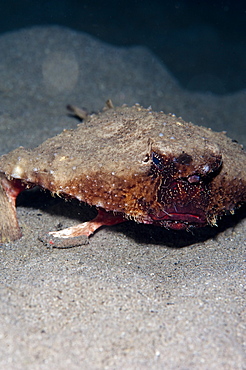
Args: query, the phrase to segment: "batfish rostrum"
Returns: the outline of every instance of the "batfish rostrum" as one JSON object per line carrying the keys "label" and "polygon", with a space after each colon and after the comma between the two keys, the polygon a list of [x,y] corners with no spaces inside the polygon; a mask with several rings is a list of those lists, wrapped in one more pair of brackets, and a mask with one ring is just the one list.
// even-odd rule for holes
{"label": "batfish rostrum", "polygon": [[[0,235],[2,242],[18,239],[21,235],[16,216],[15,199],[22,190],[37,186],[47,189],[52,193],[67,198],[76,198],[80,201],[97,207],[99,213],[93,220],[58,231],[50,232],[52,238],[68,238],[84,235],[91,236],[101,225],[112,225],[128,220],[134,220],[139,223],[152,224],[170,229],[181,230],[216,224],[217,219],[226,213],[233,213],[235,209],[246,201],[246,154],[242,147],[222,133],[215,132],[210,129],[189,123],[174,115],[154,112],[151,108],[145,109],[137,104],[132,107],[124,106],[115,108],[109,100],[106,108],[99,114],[91,114],[73,130],[65,130],[60,134],[47,140],[37,148],[29,150],[22,147],[0,157]],[[79,108],[71,108],[76,115],[84,117]]]}

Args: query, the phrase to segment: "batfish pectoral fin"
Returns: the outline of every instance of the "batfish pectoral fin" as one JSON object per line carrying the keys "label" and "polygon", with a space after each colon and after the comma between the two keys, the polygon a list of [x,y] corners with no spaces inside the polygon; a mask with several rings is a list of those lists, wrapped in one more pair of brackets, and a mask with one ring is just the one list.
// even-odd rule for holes
{"label": "batfish pectoral fin", "polygon": [[19,226],[16,213],[16,198],[19,193],[23,190],[19,187],[15,187],[13,183],[6,178],[4,174],[0,173],[0,243],[5,243],[19,239],[22,235]]}

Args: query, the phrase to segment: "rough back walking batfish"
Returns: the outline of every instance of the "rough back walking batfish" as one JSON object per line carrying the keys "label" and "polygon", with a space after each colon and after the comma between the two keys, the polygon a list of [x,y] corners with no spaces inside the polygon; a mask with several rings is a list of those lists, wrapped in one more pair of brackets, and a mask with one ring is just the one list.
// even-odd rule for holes
{"label": "rough back walking batfish", "polygon": [[230,139],[223,133],[217,133],[207,128],[188,123],[174,115],[154,112],[150,109],[145,109],[137,104],[132,107],[123,106],[117,108],[109,107],[99,114],[88,115],[85,123],[79,124],[77,129],[64,131],[59,135],[49,139],[35,149],[29,150],[22,147],[0,157],[0,237],[3,242],[19,238],[21,234],[16,217],[15,201],[18,194],[25,189],[37,185],[55,194],[69,198],[74,197],[81,201],[97,207],[98,213],[95,219],[66,229],[50,233],[51,237],[65,238],[83,235],[89,236],[102,225],[112,225],[131,219],[139,223],[152,224],[176,230],[212,225],[216,225],[216,220],[222,215],[229,212],[233,213],[234,209],[246,201],[246,154],[242,147]]}

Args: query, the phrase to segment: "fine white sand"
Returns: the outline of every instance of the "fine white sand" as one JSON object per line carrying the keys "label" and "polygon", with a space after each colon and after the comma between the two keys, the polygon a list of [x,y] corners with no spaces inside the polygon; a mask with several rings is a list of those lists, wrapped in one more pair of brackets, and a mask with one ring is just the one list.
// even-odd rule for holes
{"label": "fine white sand", "polygon": [[[226,218],[219,228],[199,230],[193,234],[166,231],[160,228],[129,223],[99,230],[90,240],[89,244],[69,249],[49,249],[38,240],[38,236],[56,228],[59,222],[68,227],[91,214],[91,210],[75,202],[65,202],[36,191],[21,197],[18,215],[24,236],[19,241],[1,246],[0,289],[0,369],[220,369],[243,369],[245,365],[245,265],[245,208],[234,217]],[[0,64],[0,153],[5,153],[19,146],[33,147],[66,128],[75,128],[78,122],[67,114],[65,107],[69,103],[95,111],[102,109],[105,101],[110,97],[116,105],[137,103],[180,115],[186,120],[218,130],[226,130],[231,137],[246,145],[246,91],[224,96],[192,93],[181,89],[175,80],[153,54],[143,47],[119,48],[103,43],[88,35],[57,27],[37,27],[0,36],[1,59]]]}

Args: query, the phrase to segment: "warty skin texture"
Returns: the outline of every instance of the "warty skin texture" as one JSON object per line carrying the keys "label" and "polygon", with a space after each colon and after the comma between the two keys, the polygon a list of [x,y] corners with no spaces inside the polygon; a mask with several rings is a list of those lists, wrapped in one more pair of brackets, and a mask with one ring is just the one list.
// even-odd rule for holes
{"label": "warty skin texture", "polygon": [[174,115],[167,115],[162,112],[157,113],[135,104],[135,106],[106,109],[102,113],[90,115],[76,130],[65,130],[59,135],[46,141],[34,150],[28,150],[21,147],[0,158],[1,190],[3,201],[0,206],[1,240],[11,240],[20,237],[15,214],[15,199],[19,192],[26,188],[38,185],[56,194],[67,197],[74,197],[98,208],[100,221],[97,225],[94,220],[76,230],[71,227],[68,233],[52,233],[56,237],[69,237],[83,234],[90,235],[101,225],[118,223],[130,218],[138,222],[157,225],[177,230],[216,224],[217,218],[227,212],[231,212],[246,201],[246,155],[241,146],[230,139],[223,133],[218,133],[204,127],[200,127],[182,120]]}

